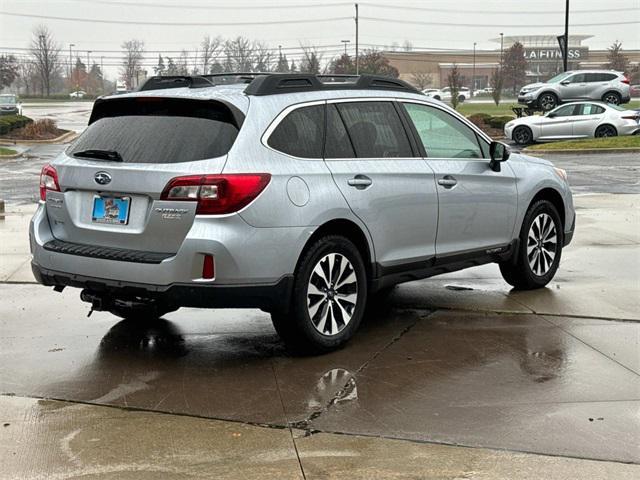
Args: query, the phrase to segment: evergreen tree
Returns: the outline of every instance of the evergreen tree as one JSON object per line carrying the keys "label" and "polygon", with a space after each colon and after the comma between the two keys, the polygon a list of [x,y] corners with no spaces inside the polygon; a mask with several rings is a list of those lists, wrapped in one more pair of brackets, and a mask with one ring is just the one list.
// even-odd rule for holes
{"label": "evergreen tree", "polygon": [[628,59],[622,52],[622,44],[616,40],[608,49],[607,59],[608,63],[607,65],[609,69],[623,72],[627,73],[628,69]]}
{"label": "evergreen tree", "polygon": [[165,66],[163,57],[159,53],[158,57],[158,61],[157,66],[153,67],[153,69],[156,75],[162,76],[165,71]]}

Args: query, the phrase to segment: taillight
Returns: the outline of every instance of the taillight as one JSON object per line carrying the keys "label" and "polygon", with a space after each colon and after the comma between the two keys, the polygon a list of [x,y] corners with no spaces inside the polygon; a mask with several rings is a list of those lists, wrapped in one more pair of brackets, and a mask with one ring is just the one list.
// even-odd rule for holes
{"label": "taillight", "polygon": [[46,198],[46,194],[47,190],[54,191],[60,191],[57,172],[54,167],[47,163],[41,170],[40,181],[40,199],[45,202]]}
{"label": "taillight", "polygon": [[621,79],[621,83],[627,84],[628,85],[630,84],[630,80],[626,77],[623,77],[622,81]]}
{"label": "taillight", "polygon": [[269,183],[271,175],[263,173],[255,174],[200,175],[177,177],[170,181],[161,194],[161,200],[180,201],[197,201],[196,214],[225,214],[235,212],[243,208],[256,198]]}
{"label": "taillight", "polygon": [[622,116],[622,119],[635,120],[640,120],[640,114],[635,114],[637,115],[628,115]]}

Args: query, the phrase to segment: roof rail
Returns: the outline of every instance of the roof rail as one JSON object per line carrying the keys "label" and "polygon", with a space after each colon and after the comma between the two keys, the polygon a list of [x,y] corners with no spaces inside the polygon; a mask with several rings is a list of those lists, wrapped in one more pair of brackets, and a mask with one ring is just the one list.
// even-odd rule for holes
{"label": "roof rail", "polygon": [[244,91],[247,95],[261,96],[277,94],[316,91],[351,89],[355,90],[374,89],[404,91],[412,93],[421,93],[411,85],[399,79],[374,75],[328,74],[317,75],[304,73],[285,74],[287,73],[234,72],[230,73],[211,74],[191,76],[187,75],[177,76],[151,76],[137,91],[142,91],[176,88],[199,88],[233,84],[249,84]]}
{"label": "roof rail", "polygon": [[371,89],[394,90],[414,93],[421,93],[412,86],[401,80],[393,78],[373,75],[343,75],[333,74],[318,75],[301,73],[297,74],[284,74],[282,73],[257,75],[244,91],[248,95],[258,96],[299,92],[352,89],[354,90]]}
{"label": "roof rail", "polygon": [[210,87],[214,84],[203,76],[192,76],[184,75],[182,76],[153,76],[148,78],[145,82],[138,90],[139,91],[155,90],[175,88],[185,88],[183,87],[194,88]]}

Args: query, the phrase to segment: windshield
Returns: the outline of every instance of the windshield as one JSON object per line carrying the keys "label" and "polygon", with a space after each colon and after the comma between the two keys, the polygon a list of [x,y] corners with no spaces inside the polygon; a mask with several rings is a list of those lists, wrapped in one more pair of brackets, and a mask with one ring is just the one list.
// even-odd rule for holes
{"label": "windshield", "polygon": [[571,74],[571,72],[564,72],[555,76],[548,80],[547,81],[546,83],[558,83]]}
{"label": "windshield", "polygon": [[94,109],[91,124],[72,146],[66,151],[69,156],[88,151],[101,151],[116,152],[124,163],[170,163],[187,162],[217,157],[226,155],[236,139],[239,129],[228,108],[219,102],[148,99],[137,98],[119,102],[108,101]]}
{"label": "windshield", "polygon": [[0,104],[14,104],[18,101],[17,100],[16,96],[12,95],[2,95],[4,96],[0,96]]}

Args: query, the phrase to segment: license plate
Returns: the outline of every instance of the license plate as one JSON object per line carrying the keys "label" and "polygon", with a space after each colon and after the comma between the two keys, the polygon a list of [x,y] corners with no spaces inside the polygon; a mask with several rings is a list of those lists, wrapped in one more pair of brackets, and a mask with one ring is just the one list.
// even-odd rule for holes
{"label": "license plate", "polygon": [[126,225],[128,222],[130,202],[131,198],[129,197],[111,197],[95,196],[92,213],[92,221],[96,223]]}

